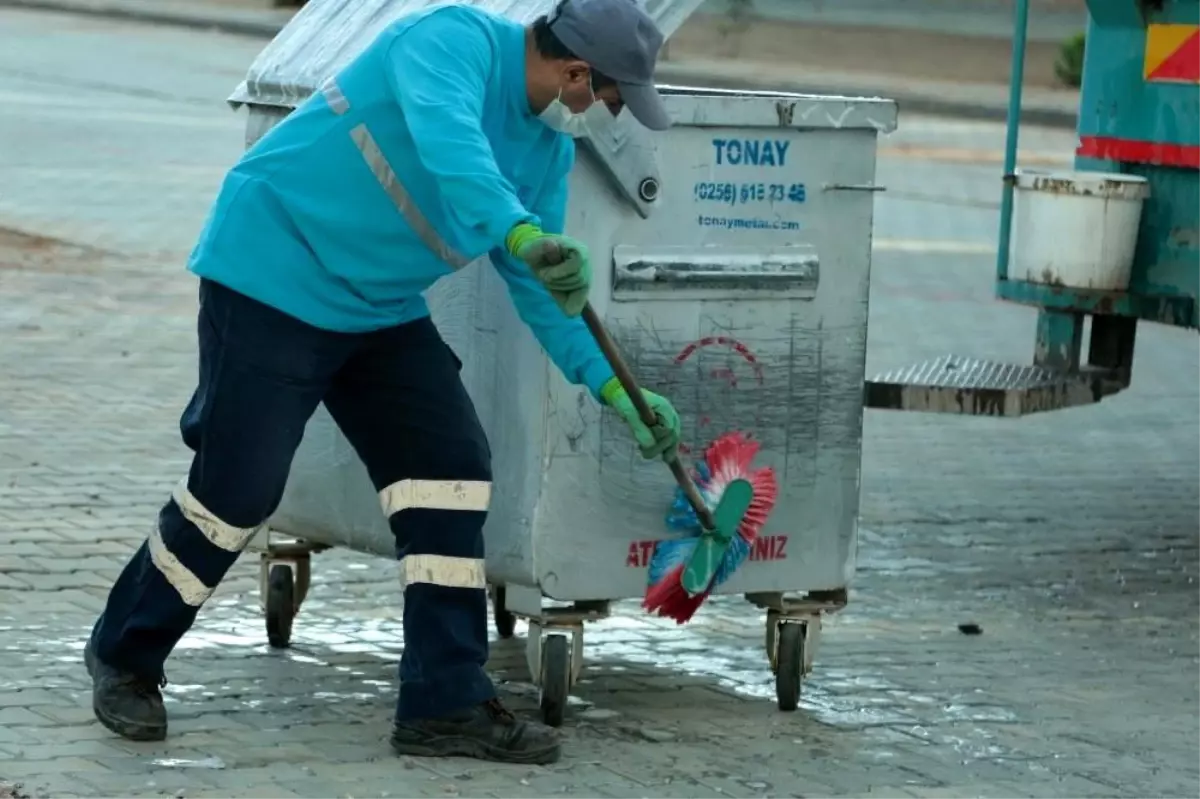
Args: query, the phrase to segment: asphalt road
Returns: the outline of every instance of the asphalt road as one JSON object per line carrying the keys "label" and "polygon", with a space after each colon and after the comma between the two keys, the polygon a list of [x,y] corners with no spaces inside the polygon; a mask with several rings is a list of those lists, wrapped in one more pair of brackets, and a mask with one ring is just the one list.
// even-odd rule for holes
{"label": "asphalt road", "polygon": [[[79,648],[109,585],[187,462],[174,424],[194,381],[194,283],[181,267],[223,171],[241,152],[243,118],[222,104],[261,43],[201,33],[0,10],[0,781],[22,782],[29,793],[59,796],[516,796],[1197,796],[1198,518],[1200,511],[1200,379],[1195,332],[1146,325],[1140,329],[1133,389],[1097,406],[1013,421],[867,413],[859,567],[849,609],[830,618],[799,713],[779,714],[762,650],[762,617],[736,598],[718,602],[683,629],[655,623],[627,605],[587,631],[587,669],[566,728],[567,756],[555,769],[486,768],[464,761],[395,761],[381,742],[394,699],[393,668],[402,642],[393,565],[343,551],[322,555],[289,652],[266,650],[251,557],[239,564],[168,667],[172,737],[160,746],[115,741],[92,721]],[[882,141],[871,301],[869,372],[949,352],[1028,363],[1033,347],[1033,312],[997,303],[991,295],[1003,128],[991,124],[904,116],[900,131]],[[507,697],[523,713],[535,706],[519,642],[497,642],[491,666]],[[1024,134],[1025,164],[1069,165],[1073,136],[1031,129]],[[964,620],[980,624],[982,636],[960,635]]]}

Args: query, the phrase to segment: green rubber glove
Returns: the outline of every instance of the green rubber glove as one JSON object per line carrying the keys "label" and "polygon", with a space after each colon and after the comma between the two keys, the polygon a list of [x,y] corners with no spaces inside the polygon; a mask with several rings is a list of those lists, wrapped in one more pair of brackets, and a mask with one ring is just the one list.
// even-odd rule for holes
{"label": "green rubber glove", "polygon": [[601,389],[601,396],[605,403],[614,409],[629,425],[644,458],[649,459],[661,456],[667,462],[677,459],[681,425],[678,414],[667,399],[643,388],[642,394],[657,417],[658,423],[648,427],[642,421],[631,399],[617,378],[613,376]]}
{"label": "green rubber glove", "polygon": [[587,247],[580,242],[565,236],[546,233],[536,226],[528,223],[522,223],[513,227],[506,238],[506,246],[510,254],[527,265],[547,289],[565,314],[570,317],[578,316],[586,303],[592,272]]}

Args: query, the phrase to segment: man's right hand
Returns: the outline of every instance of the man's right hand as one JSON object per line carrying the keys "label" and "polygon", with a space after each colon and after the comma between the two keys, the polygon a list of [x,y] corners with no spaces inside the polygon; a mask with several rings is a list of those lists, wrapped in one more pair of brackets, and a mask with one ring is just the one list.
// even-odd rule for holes
{"label": "man's right hand", "polygon": [[661,456],[667,463],[678,458],[681,424],[678,413],[666,398],[645,389],[641,389],[644,399],[657,418],[658,424],[647,426],[642,420],[632,400],[617,378],[613,377],[604,384],[600,393],[604,402],[615,410],[629,426],[644,458],[650,459]]}
{"label": "man's right hand", "polygon": [[546,233],[536,226],[528,223],[522,223],[513,227],[506,238],[506,246],[510,254],[526,264],[547,289],[567,317],[578,316],[586,303],[591,279],[591,268],[587,247],[580,242],[565,236]]}

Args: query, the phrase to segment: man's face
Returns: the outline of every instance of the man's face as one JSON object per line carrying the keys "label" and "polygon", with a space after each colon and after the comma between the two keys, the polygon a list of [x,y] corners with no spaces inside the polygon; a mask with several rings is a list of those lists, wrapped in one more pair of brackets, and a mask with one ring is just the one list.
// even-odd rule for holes
{"label": "man's face", "polygon": [[618,115],[623,107],[623,103],[620,98],[619,91],[615,85],[607,85],[598,90],[593,90],[591,69],[582,61],[572,63],[564,70],[561,97],[561,101],[574,113],[584,113],[597,101],[603,102],[614,116]]}

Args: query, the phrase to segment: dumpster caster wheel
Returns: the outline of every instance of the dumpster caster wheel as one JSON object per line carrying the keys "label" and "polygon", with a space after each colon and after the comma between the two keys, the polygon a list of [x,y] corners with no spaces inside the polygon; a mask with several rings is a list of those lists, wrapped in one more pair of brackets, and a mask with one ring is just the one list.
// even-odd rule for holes
{"label": "dumpster caster wheel", "polygon": [[778,624],[776,636],[776,690],[779,709],[786,712],[795,711],[798,707],[804,670],[805,658],[806,632],[804,623],[785,623]]}
{"label": "dumpster caster wheel", "polygon": [[508,639],[513,637],[515,630],[515,623],[516,619],[514,614],[506,610],[506,590],[504,586],[499,586],[494,589],[493,599],[494,617],[495,628],[500,638]]}
{"label": "dumpster caster wheel", "polygon": [[541,681],[541,694],[540,707],[544,723],[552,727],[560,727],[563,722],[571,684],[571,642],[566,635],[549,635],[542,644]]}
{"label": "dumpster caster wheel", "polygon": [[295,586],[292,569],[288,565],[278,564],[271,566],[268,578],[266,600],[266,625],[269,645],[274,648],[289,648],[292,628],[296,610],[295,595]]}

